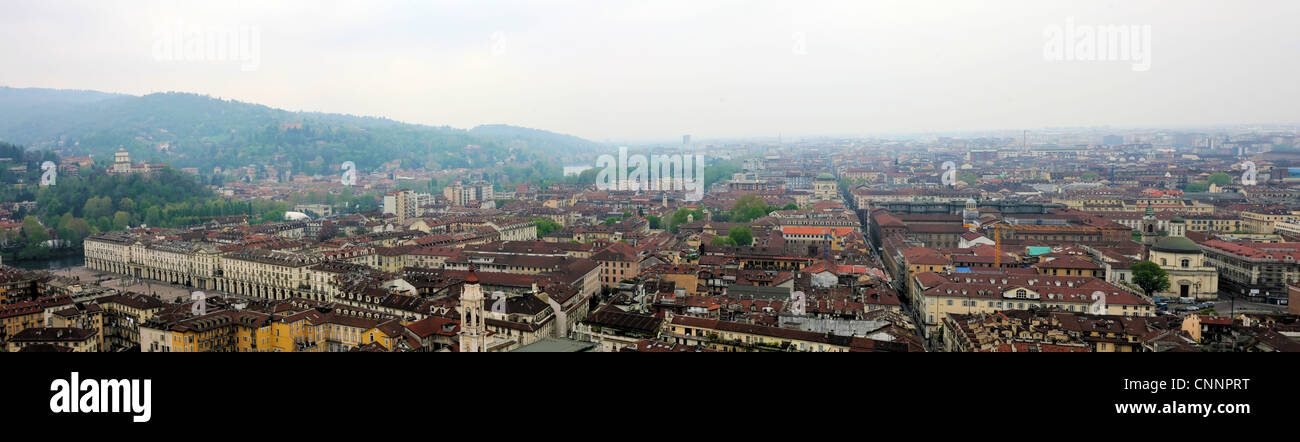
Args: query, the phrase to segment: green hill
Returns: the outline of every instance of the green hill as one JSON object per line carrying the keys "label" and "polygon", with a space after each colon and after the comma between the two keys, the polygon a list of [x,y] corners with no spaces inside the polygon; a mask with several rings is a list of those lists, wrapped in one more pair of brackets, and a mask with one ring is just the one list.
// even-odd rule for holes
{"label": "green hill", "polygon": [[411,124],[381,118],[309,112],[292,112],[255,104],[176,92],[135,96],[85,91],[0,88],[0,140],[39,149],[57,149],[64,155],[93,155],[97,161],[108,162],[119,147],[129,150],[133,159],[166,163],[178,168],[193,167],[210,174],[214,167],[230,168],[252,165],[273,165],[280,169],[311,174],[337,173],[329,166],[353,160],[361,171],[374,170],[384,163],[400,160],[402,168],[425,168],[432,169],[493,167],[498,161],[523,166],[539,161],[550,163],[566,154],[596,150],[601,144],[568,135],[503,125],[481,126],[472,130]]}
{"label": "green hill", "polygon": [[556,133],[543,130],[526,128],[501,124],[477,126],[469,131],[471,135],[492,140],[511,147],[529,148],[544,151],[550,151],[584,153],[597,151],[608,148],[605,145],[574,136]]}

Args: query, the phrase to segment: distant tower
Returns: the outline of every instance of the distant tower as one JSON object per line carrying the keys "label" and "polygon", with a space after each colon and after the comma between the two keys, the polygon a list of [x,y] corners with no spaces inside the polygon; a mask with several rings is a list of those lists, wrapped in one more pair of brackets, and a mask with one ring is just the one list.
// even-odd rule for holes
{"label": "distant tower", "polygon": [[1148,204],[1141,222],[1141,240],[1143,248],[1143,260],[1149,260],[1150,248],[1154,243],[1158,236],[1157,222],[1152,205]]}
{"label": "distant tower", "polygon": [[112,167],[112,171],[115,173],[131,173],[131,161],[128,153],[125,149],[120,147],[118,151],[115,153],[114,160]]}
{"label": "distant tower", "polygon": [[968,228],[972,232],[976,231],[979,226],[979,214],[977,202],[972,198],[968,198],[965,204],[965,208],[962,212],[963,222],[964,226]]}
{"label": "distant tower", "polygon": [[691,142],[691,135],[687,134],[682,136],[682,144],[685,146],[689,146]]}
{"label": "distant tower", "polygon": [[461,314],[461,330],[459,342],[461,352],[485,352],[486,332],[484,320],[485,315],[483,294],[474,268],[472,265],[465,280],[460,300]]}

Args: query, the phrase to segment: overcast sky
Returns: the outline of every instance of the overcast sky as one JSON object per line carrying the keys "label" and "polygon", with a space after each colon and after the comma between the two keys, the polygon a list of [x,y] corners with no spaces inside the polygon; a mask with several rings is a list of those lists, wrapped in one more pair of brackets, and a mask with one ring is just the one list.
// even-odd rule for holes
{"label": "overcast sky", "polygon": [[[503,123],[544,129],[605,141],[670,140],[690,133],[697,139],[756,136],[863,135],[880,133],[1107,125],[1132,126],[1295,122],[1300,98],[1300,1],[1217,1],[833,1],[757,2],[587,0],[382,2],[378,1],[21,1],[0,1],[0,85],[95,90],[139,94],[172,90],[205,94],[288,109],[382,116],[409,122],[459,127]],[[1139,72],[1134,61],[1050,60],[1044,55],[1051,29],[1064,29],[1071,18],[1076,28],[1103,25],[1150,26],[1150,68]],[[249,72],[239,60],[171,61],[158,49],[179,34],[242,26],[258,30],[259,63]]]}

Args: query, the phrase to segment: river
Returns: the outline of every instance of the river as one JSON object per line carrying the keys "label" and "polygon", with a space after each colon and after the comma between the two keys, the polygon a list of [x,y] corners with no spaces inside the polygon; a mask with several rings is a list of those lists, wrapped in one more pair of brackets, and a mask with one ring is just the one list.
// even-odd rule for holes
{"label": "river", "polygon": [[41,260],[25,260],[21,261],[13,260],[5,260],[4,265],[30,270],[55,270],[84,265],[84,255],[80,254],[76,254]]}

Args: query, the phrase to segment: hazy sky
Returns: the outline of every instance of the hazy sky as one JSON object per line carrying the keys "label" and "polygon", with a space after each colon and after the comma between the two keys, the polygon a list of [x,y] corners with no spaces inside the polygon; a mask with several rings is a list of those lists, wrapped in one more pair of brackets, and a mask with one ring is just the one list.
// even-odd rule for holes
{"label": "hazy sky", "polygon": [[[690,133],[697,139],[752,136],[859,135],[876,133],[1104,125],[1129,126],[1296,122],[1300,100],[1300,1],[1275,1],[833,1],[757,2],[587,0],[382,2],[378,1],[6,1],[0,2],[0,85],[97,90],[138,94],[173,90],[199,93],[289,109],[383,116],[403,121],[468,128],[481,124],[504,123],[564,132],[597,140],[670,140]],[[1150,69],[1135,72],[1132,61],[1047,60],[1048,29],[1064,29],[1071,18],[1076,28],[1103,25],[1150,26]],[[238,60],[170,61],[158,47],[190,33],[242,26],[257,30],[260,64],[248,72]]]}

